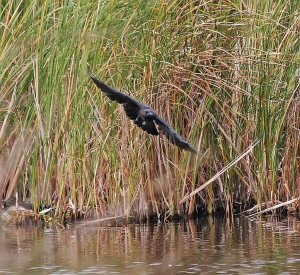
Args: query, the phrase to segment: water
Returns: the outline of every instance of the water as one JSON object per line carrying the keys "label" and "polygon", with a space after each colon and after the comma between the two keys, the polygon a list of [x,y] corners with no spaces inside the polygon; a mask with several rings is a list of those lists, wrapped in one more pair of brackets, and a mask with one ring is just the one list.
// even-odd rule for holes
{"label": "water", "polygon": [[231,224],[220,218],[209,218],[201,220],[184,223],[151,226],[143,225],[134,225],[114,227],[110,226],[89,225],[84,227],[71,226],[67,229],[44,229],[30,228],[0,227],[0,274],[132,274],[276,274],[300,274],[300,225],[298,221],[288,219],[278,222],[260,221],[256,219],[238,218]]}

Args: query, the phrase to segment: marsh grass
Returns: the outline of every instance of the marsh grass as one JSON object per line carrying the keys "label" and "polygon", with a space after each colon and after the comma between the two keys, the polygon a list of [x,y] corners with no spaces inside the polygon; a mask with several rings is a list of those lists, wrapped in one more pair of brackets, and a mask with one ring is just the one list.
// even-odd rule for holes
{"label": "marsh grass", "polygon": [[[2,161],[15,150],[13,145],[27,132],[27,138],[33,143],[18,152],[22,162],[18,159],[6,177],[16,180],[4,180],[1,173],[1,194],[3,200],[12,195],[7,190],[17,190],[21,198],[30,199],[37,214],[41,207],[54,207],[56,217],[63,217],[69,210],[75,218],[95,214],[100,217],[127,215],[146,217],[164,215],[212,213],[219,210],[232,213],[238,205],[242,210],[257,205],[260,210],[265,202],[286,201],[299,196],[299,27],[300,22],[298,1],[130,1],[105,1],[94,3],[83,1],[11,1],[0,1],[0,126],[1,170],[6,164]],[[92,72],[110,85],[131,95],[151,106],[204,155],[197,158],[172,146],[164,139],[149,136],[129,122],[121,107],[105,98],[89,80],[88,72]],[[206,182],[257,140],[261,140],[253,151],[200,192],[183,204],[179,203],[182,198]]]}

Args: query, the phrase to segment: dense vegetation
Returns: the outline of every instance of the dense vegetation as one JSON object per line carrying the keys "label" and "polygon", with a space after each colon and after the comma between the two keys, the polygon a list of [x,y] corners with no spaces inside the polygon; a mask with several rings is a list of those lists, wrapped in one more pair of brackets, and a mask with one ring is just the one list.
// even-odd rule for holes
{"label": "dense vegetation", "polygon": [[[40,206],[53,206],[56,216],[62,216],[69,207],[77,215],[95,212],[101,217],[116,215],[132,215],[200,213],[225,210],[229,213],[238,206],[242,210],[254,205],[265,206],[299,197],[300,173],[299,144],[300,115],[299,98],[299,52],[300,8],[298,0],[233,1],[148,1],[144,0],[132,1],[50,1],[0,0],[0,197],[5,200],[12,196],[17,188],[20,197],[32,201],[37,213]],[[157,110],[179,133],[203,153],[198,157],[179,150],[164,139],[149,136],[129,122],[122,108],[102,95],[89,79],[89,71],[110,85],[133,96]],[[184,196],[205,183],[256,141],[260,141],[253,150],[204,189],[183,203],[179,203]]]}

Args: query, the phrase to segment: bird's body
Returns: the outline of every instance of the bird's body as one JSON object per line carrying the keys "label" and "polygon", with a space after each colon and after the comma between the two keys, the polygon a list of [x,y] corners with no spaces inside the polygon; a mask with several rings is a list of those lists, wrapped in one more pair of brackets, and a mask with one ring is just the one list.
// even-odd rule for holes
{"label": "bird's body", "polygon": [[128,118],[132,120],[139,127],[148,133],[152,135],[158,135],[159,131],[166,136],[169,141],[174,144],[180,148],[191,152],[197,155],[198,151],[190,145],[165,121],[159,116],[156,113],[151,107],[143,104],[133,98],[118,91],[108,86],[94,76],[90,77],[100,90],[101,89],[104,94],[112,100],[122,104]]}

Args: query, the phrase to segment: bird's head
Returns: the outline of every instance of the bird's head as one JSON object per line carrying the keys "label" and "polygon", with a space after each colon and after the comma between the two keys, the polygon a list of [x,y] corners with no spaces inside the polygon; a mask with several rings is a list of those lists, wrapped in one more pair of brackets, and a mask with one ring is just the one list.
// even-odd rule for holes
{"label": "bird's head", "polygon": [[154,111],[151,109],[145,109],[141,111],[140,114],[143,118],[148,119],[150,119],[154,117]]}

